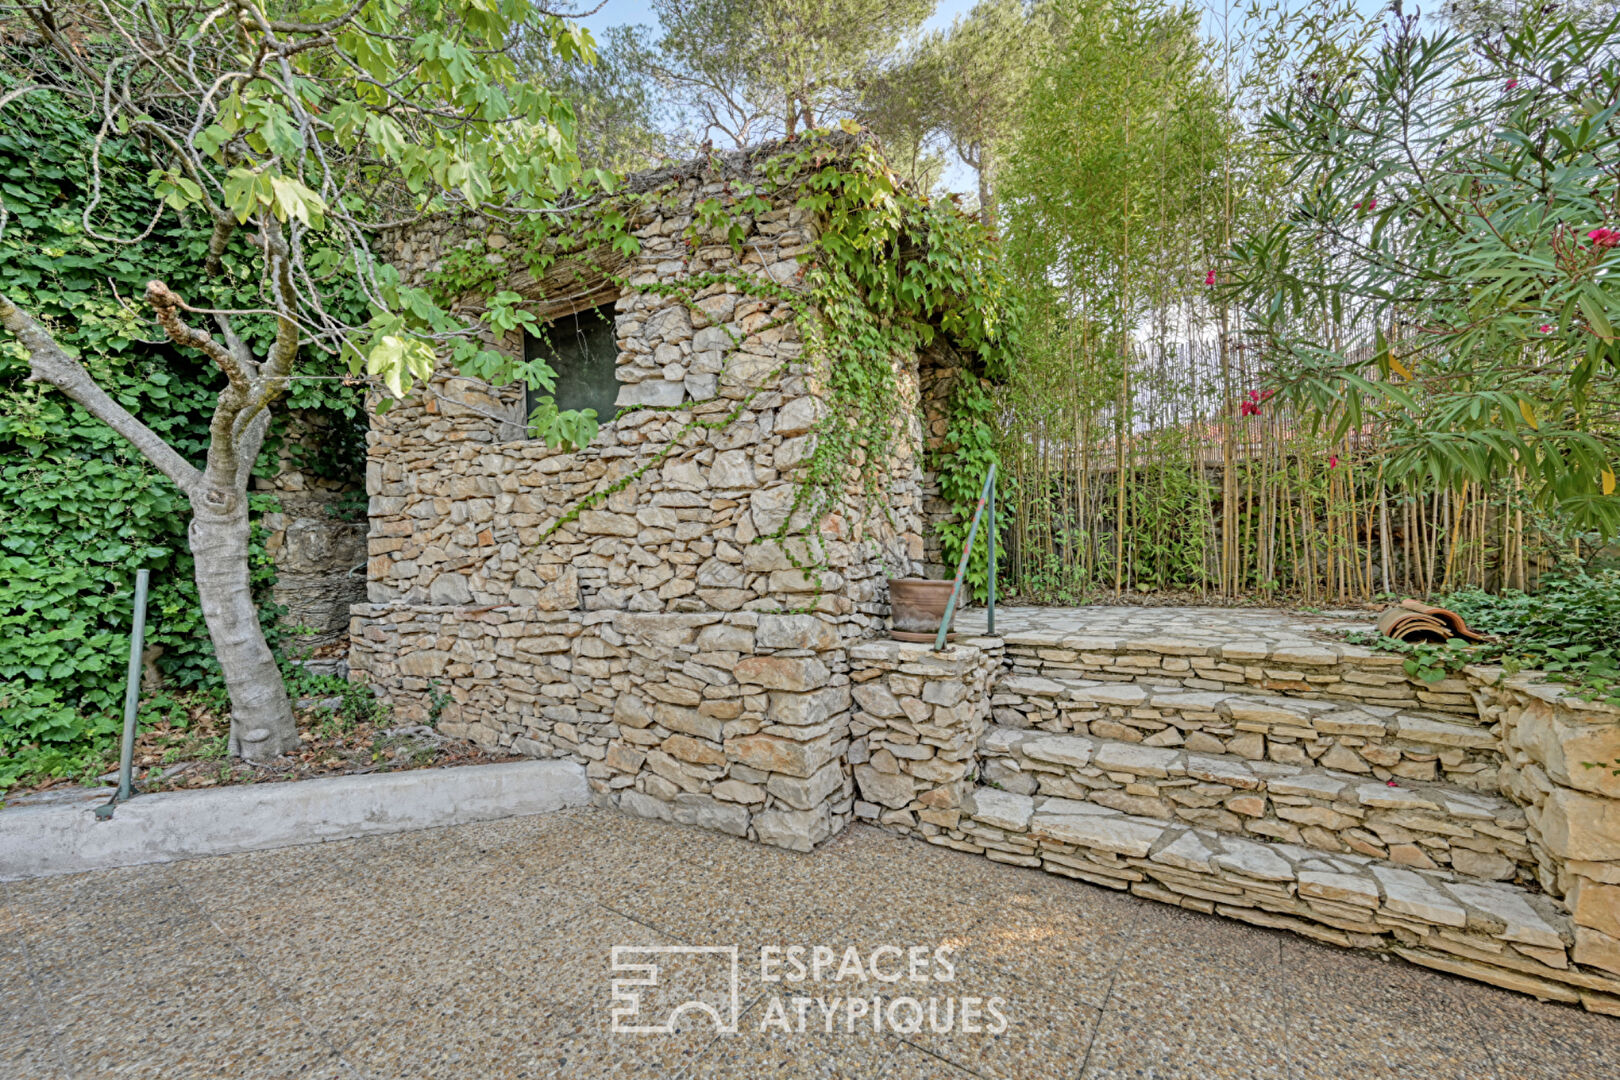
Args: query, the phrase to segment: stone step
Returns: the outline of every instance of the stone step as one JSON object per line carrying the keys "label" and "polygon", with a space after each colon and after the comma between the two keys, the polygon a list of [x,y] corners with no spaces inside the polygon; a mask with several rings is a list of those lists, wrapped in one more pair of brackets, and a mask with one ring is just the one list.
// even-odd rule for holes
{"label": "stone step", "polygon": [[1191,690],[1146,679],[1127,683],[1002,673],[992,685],[992,715],[998,724],[1195,750],[1303,766],[1315,765],[1384,780],[1435,781],[1482,792],[1496,792],[1499,756],[1495,734],[1473,716],[1234,690]]}
{"label": "stone step", "polygon": [[1414,868],[1451,868],[1475,878],[1534,882],[1538,868],[1527,837],[1528,823],[1524,811],[1504,797],[1439,783],[1384,780],[1315,766],[1264,760],[1252,761],[1236,755],[991,725],[978,742],[982,780],[1015,794],[1062,797],[1162,821],[1179,821],[1223,833],[1277,840],[1332,852],[1349,852]]}
{"label": "stone step", "polygon": [[1177,634],[1112,635],[1093,632],[1063,633],[1054,627],[1002,631],[998,637],[1010,672],[1019,675],[1126,682],[1148,679],[1190,690],[1218,691],[1241,688],[1256,692],[1472,715],[1476,708],[1465,681],[1452,677],[1430,685],[1405,674],[1402,656],[1358,646],[1324,633],[1317,639],[1275,630],[1268,635],[1261,628],[1215,625],[1207,615]]}
{"label": "stone step", "polygon": [[1592,1010],[1620,1015],[1620,978],[1571,961],[1574,931],[1565,908],[1534,890],[1445,871],[1416,870],[1353,853],[1328,854],[1299,845],[1263,842],[1182,823],[1128,814],[1091,802],[978,787],[967,795],[957,827],[929,834],[928,842],[983,854],[997,861],[1033,867],[1156,900],[1264,926],[1281,928],[1339,946],[1393,950],[1410,961],[1545,998],[1578,1003]]}

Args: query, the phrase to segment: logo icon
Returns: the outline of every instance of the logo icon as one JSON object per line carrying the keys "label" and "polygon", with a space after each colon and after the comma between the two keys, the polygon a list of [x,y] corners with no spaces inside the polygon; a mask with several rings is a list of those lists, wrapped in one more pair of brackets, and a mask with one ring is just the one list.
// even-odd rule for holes
{"label": "logo icon", "polygon": [[[683,1014],[706,1014],[713,1020],[717,1033],[734,1034],[739,1030],[739,958],[737,946],[660,945],[656,946],[613,946],[611,953],[611,971],[627,975],[611,979],[612,1032],[635,1034],[674,1034]],[[648,1008],[643,1012],[644,994]]]}

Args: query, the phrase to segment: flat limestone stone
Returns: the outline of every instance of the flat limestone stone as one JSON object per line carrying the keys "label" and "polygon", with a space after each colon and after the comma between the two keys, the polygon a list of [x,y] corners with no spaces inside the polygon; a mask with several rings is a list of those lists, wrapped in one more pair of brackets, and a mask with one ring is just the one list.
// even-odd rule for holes
{"label": "flat limestone stone", "polygon": [[1164,833],[1166,826],[1128,817],[1122,814],[1105,815],[1074,814],[1056,815],[1043,814],[1033,817],[1029,831],[1060,842],[1138,858],[1147,856],[1153,845]]}
{"label": "flat limestone stone", "polygon": [[1082,814],[1098,816],[1108,816],[1120,813],[1119,811],[1090,802],[1057,797],[1048,797],[1037,803],[1037,812],[1043,814]]}
{"label": "flat limestone stone", "polygon": [[1053,680],[1036,676],[1010,676],[997,681],[997,690],[1013,694],[1052,697],[1061,696],[1066,689],[1064,685]]}
{"label": "flat limestone stone", "polygon": [[1151,857],[1153,861],[1179,868],[1202,873],[1213,873],[1215,868],[1212,860],[1216,852],[1210,847],[1192,830],[1188,830]]}
{"label": "flat limestone stone", "polygon": [[1147,746],[1134,743],[1108,742],[1097,749],[1092,758],[1092,764],[1101,769],[1157,777],[1168,777],[1171,769],[1181,756],[1178,751]]}
{"label": "flat limestone stone", "polygon": [[1285,795],[1333,800],[1349,785],[1346,781],[1321,772],[1303,772],[1293,776],[1274,778],[1267,781],[1267,790],[1273,793]]}
{"label": "flat limestone stone", "polygon": [[1073,690],[1073,697],[1078,701],[1089,701],[1122,706],[1139,706],[1147,701],[1147,693],[1143,688],[1132,683],[1119,683],[1117,684],[1102,684]]}
{"label": "flat limestone stone", "polygon": [[1031,740],[1018,747],[1024,755],[1037,760],[1076,767],[1084,767],[1091,762],[1096,746],[1092,740],[1079,736],[1051,736]]}
{"label": "flat limestone stone", "polygon": [[1277,724],[1305,728],[1310,728],[1310,718],[1304,713],[1268,702],[1234,697],[1229,701],[1228,708],[1233,720],[1270,724]]}
{"label": "flat limestone stone", "polygon": [[994,755],[1006,754],[1015,748],[1020,742],[1029,737],[1029,732],[1020,729],[995,726],[990,728],[980,740],[979,748],[986,753]]}
{"label": "flat limestone stone", "polygon": [[1316,871],[1301,871],[1298,876],[1300,896],[1313,897],[1375,909],[1379,906],[1379,893],[1377,885],[1372,879],[1360,874],[1336,873]]}
{"label": "flat limestone stone", "polygon": [[979,788],[973,794],[974,810],[972,816],[981,823],[1010,832],[1021,833],[1027,830],[1034,808],[1034,801],[1030,796],[989,788]]}
{"label": "flat limestone stone", "polygon": [[1440,811],[1441,807],[1434,802],[1411,791],[1397,787],[1391,787],[1383,783],[1363,783],[1357,789],[1357,800],[1362,805],[1370,807],[1391,809]]}
{"label": "flat limestone stone", "polygon": [[1535,946],[1556,949],[1564,949],[1563,938],[1523,897],[1510,890],[1460,882],[1447,882],[1444,887],[1451,895],[1469,907],[1475,908],[1506,924],[1505,930],[1494,935],[1504,940],[1522,942]]}
{"label": "flat limestone stone", "polygon": [[1263,660],[1270,656],[1271,648],[1269,643],[1262,641],[1239,641],[1224,643],[1221,647],[1221,655],[1224,660],[1251,661]]}
{"label": "flat limestone stone", "polygon": [[1404,713],[1396,716],[1396,736],[1403,739],[1428,744],[1477,749],[1495,749],[1496,737],[1490,730],[1473,725],[1452,723]]}
{"label": "flat limestone stone", "polygon": [[1275,662],[1315,666],[1329,666],[1339,663],[1340,655],[1335,650],[1302,646],[1280,646],[1271,652],[1269,659]]}
{"label": "flat limestone stone", "polygon": [[1217,866],[1263,880],[1282,881],[1291,881],[1295,879],[1295,871],[1292,865],[1264,844],[1250,841],[1228,838],[1223,841],[1224,853],[1215,856],[1214,861]]}
{"label": "flat limestone stone", "polygon": [[1428,923],[1462,928],[1466,926],[1466,911],[1425,878],[1413,871],[1391,866],[1375,865],[1369,868],[1384,892],[1386,907],[1395,912],[1408,915]]}
{"label": "flat limestone stone", "polygon": [[1262,782],[1245,762],[1228,760],[1189,753],[1183,772],[1194,778],[1246,790],[1258,789]]}
{"label": "flat limestone stone", "polygon": [[1159,693],[1152,695],[1149,703],[1153,708],[1197,711],[1202,712],[1215,712],[1231,695],[1212,692],[1189,692]]}
{"label": "flat limestone stone", "polygon": [[1313,717],[1311,722],[1314,729],[1324,734],[1350,735],[1368,738],[1383,738],[1387,733],[1387,728],[1384,720],[1357,710],[1342,709]]}
{"label": "flat limestone stone", "polygon": [[1194,640],[1171,637],[1155,637],[1125,641],[1125,648],[1132,652],[1152,652],[1165,655],[1188,656],[1200,656],[1207,655],[1214,651],[1212,647]]}

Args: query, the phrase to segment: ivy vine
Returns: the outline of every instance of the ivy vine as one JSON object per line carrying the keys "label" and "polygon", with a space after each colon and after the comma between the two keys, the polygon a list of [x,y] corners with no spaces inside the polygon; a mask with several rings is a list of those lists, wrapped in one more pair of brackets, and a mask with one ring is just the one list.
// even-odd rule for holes
{"label": "ivy vine", "polygon": [[[722,194],[699,201],[684,234],[689,254],[708,242],[744,249],[751,219],[786,201],[816,215],[816,235],[791,286],[761,273],[699,273],[674,281],[638,285],[601,265],[600,251],[630,258],[641,250],[630,223],[651,213],[679,213],[679,178],[648,190],[604,195],[561,222],[539,215],[515,223],[510,242],[497,252],[476,238],[447,253],[427,283],[443,302],[484,303],[504,327],[535,331],[539,323],[503,285],[520,269],[538,281],[564,259],[622,288],[666,295],[698,311],[698,298],[719,285],[788,307],[803,344],[802,367],[826,406],[812,430],[812,451],[798,468],[795,494],[779,528],[753,542],[774,541],[815,586],[814,607],[826,565],[819,527],[804,529],[806,560],[785,543],[799,522],[818,523],[860,501],[859,520],[889,515],[890,461],[908,419],[894,404],[900,399],[899,368],[938,342],[961,363],[947,403],[947,434],[925,463],[937,474],[942,497],[956,513],[939,531],[945,557],[955,564],[989,465],[995,461],[992,384],[1008,375],[1016,352],[1019,315],[994,241],[976,219],[949,202],[931,202],[904,187],[867,137],[819,132],[776,149],[757,169],[765,184],[728,182]],[[701,411],[709,402],[687,403],[679,408],[694,414],[640,467],[576,502],[543,532],[542,541],[668,459],[694,430],[720,430],[734,422],[793,366],[784,362],[747,390],[718,415]],[[540,359],[461,373],[503,383],[517,377],[532,389],[552,390],[556,374]],[[596,429],[560,431],[543,408],[530,418],[535,433],[552,443],[584,445]],[[982,544],[970,564],[970,580],[981,589],[986,575]],[[742,338],[721,324],[736,347]]]}

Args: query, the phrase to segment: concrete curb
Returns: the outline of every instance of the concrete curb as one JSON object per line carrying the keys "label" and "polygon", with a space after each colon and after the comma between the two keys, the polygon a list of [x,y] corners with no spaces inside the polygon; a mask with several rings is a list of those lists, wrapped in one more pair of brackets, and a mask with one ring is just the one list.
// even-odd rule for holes
{"label": "concrete curb", "polygon": [[584,767],[572,762],[546,760],[431,769],[142,795],[118,807],[111,821],[97,822],[87,804],[23,806],[0,811],[0,881],[288,846],[530,815],[589,803]]}

